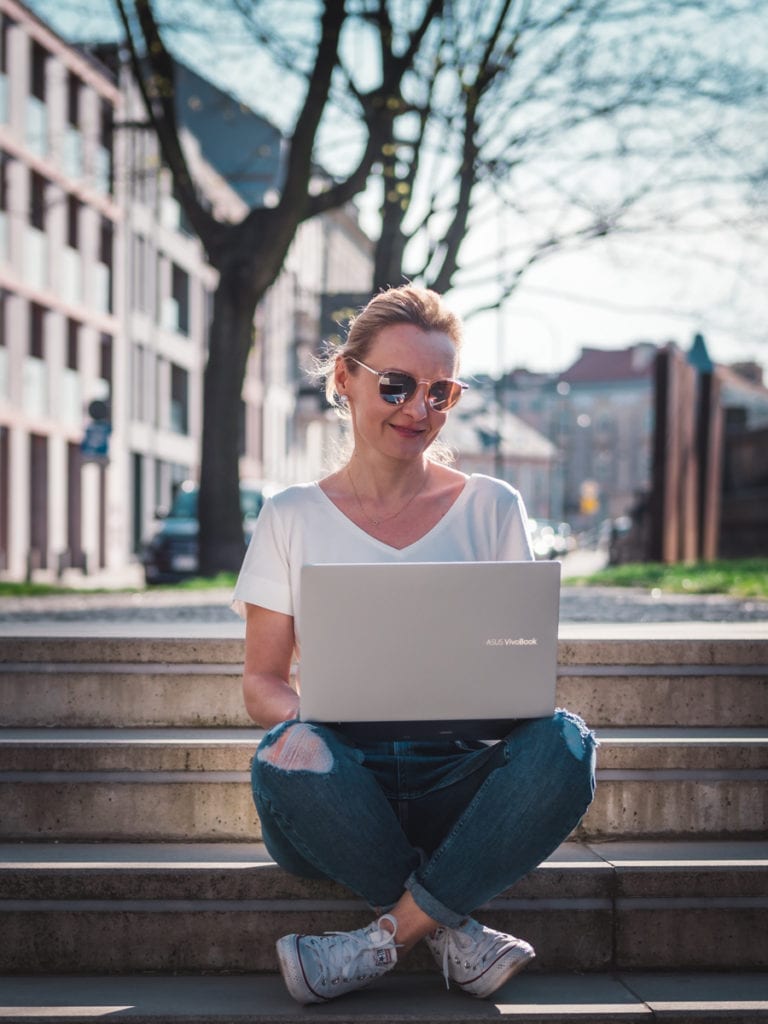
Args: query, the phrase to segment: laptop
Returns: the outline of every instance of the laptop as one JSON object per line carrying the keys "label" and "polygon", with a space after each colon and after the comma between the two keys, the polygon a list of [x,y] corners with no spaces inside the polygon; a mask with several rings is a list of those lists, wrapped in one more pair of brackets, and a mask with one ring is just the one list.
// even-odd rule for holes
{"label": "laptop", "polygon": [[357,739],[496,739],[505,736],[517,720],[552,715],[555,705],[560,576],[560,562],[495,562],[348,564],[315,564],[302,567],[301,588],[300,719],[331,725]]}

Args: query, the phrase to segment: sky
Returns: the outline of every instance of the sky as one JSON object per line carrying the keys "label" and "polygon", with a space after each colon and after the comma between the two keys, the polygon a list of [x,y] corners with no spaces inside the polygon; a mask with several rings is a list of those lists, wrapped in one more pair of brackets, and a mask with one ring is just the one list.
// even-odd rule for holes
{"label": "sky", "polygon": [[[560,372],[573,363],[582,347],[621,348],[644,339],[663,344],[671,339],[687,350],[696,331],[704,334],[711,357],[720,362],[755,361],[762,365],[768,382],[768,210],[756,207],[751,218],[751,239],[741,230],[718,229],[697,237],[673,233],[627,237],[609,237],[581,252],[556,254],[527,272],[518,288],[501,309],[469,316],[484,298],[476,289],[452,289],[448,301],[466,317],[463,373],[494,373],[519,366],[538,371]],[[65,37],[102,37],[114,33],[114,16],[105,0],[32,0],[30,6]],[[497,241],[478,229],[466,243],[462,254],[469,258],[492,251]],[[253,79],[249,93],[235,73],[230,89],[247,102],[264,93],[264,85]],[[372,215],[373,201],[370,194],[360,200],[363,226],[375,237],[377,219]],[[221,78],[224,61],[215,67],[219,85],[228,86]],[[95,20],[92,11],[99,6],[104,14]]]}
{"label": "sky", "polygon": [[[768,277],[765,244],[750,244],[725,232],[707,242],[712,253],[692,253],[692,239],[664,237],[607,242],[587,253],[558,255],[528,272],[516,294],[500,313],[492,312],[467,319],[464,364],[467,372],[495,372],[520,365],[536,371],[562,371],[574,362],[582,347],[621,348],[645,339],[661,344],[671,340],[687,351],[696,332],[703,333],[711,357],[717,362],[757,361],[763,367],[768,384]],[[472,308],[471,294],[459,298]]]}

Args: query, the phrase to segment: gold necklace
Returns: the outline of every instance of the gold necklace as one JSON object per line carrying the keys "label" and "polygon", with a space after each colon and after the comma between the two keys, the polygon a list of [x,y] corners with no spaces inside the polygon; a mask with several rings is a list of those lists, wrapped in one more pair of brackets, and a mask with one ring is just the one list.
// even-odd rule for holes
{"label": "gold necklace", "polygon": [[360,510],[366,519],[372,524],[377,527],[382,523],[393,519],[401,515],[411,503],[423,490],[426,485],[427,479],[426,475],[418,488],[397,511],[389,515],[378,518],[374,518],[366,511],[356,487],[351,472],[351,466],[347,465],[347,472],[353,492]]}

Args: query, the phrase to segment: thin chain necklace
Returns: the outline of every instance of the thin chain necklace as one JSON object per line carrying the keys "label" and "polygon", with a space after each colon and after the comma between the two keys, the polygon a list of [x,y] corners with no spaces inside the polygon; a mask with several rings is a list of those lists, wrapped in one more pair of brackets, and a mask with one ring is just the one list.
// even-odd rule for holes
{"label": "thin chain necklace", "polygon": [[352,475],[350,466],[347,464],[347,472],[354,495],[361,512],[370,523],[378,527],[382,523],[396,518],[402,514],[405,510],[425,488],[427,480],[426,474],[418,489],[414,491],[403,505],[395,512],[386,516],[375,518],[368,513],[364,506],[354,482]]}

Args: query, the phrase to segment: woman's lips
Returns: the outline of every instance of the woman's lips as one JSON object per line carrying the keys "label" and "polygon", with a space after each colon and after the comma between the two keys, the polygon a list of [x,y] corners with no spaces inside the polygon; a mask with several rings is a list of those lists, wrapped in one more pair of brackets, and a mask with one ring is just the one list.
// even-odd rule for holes
{"label": "woman's lips", "polygon": [[414,438],[419,436],[424,433],[423,429],[410,428],[392,424],[392,429],[396,431],[401,437],[408,438]]}

